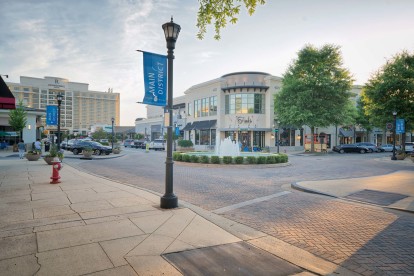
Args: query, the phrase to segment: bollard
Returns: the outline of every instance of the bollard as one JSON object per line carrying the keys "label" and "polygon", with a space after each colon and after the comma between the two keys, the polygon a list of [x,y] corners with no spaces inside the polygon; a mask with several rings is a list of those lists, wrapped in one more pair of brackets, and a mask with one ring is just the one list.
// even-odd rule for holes
{"label": "bollard", "polygon": [[150,152],[149,151],[149,145],[150,147],[149,143],[146,143],[146,153]]}
{"label": "bollard", "polygon": [[62,167],[61,162],[58,158],[56,156],[52,162],[52,176],[50,178],[53,180],[49,183],[52,184],[57,184],[61,182],[59,179],[61,178],[59,174],[59,170],[60,171]]}

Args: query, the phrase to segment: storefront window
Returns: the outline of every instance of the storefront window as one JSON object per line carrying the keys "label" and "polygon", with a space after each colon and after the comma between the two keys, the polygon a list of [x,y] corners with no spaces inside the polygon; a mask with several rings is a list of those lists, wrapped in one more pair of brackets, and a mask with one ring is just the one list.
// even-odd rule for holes
{"label": "storefront window", "polygon": [[265,132],[263,131],[254,131],[253,134],[253,145],[254,147],[258,147],[260,148],[265,147]]}
{"label": "storefront window", "polygon": [[264,114],[264,99],[265,99],[264,95],[260,94],[246,93],[241,94],[234,94],[225,96],[225,114]]}
{"label": "storefront window", "polygon": [[196,145],[200,145],[200,130],[195,130],[195,143]]}
{"label": "storefront window", "polygon": [[236,132],[234,131],[225,131],[225,138],[229,137],[233,140],[231,141],[236,141]]}
{"label": "storefront window", "polygon": [[217,97],[215,96],[211,97],[210,98],[210,102],[209,115],[212,116],[217,115]]}
{"label": "storefront window", "polygon": [[211,145],[215,145],[216,143],[216,131],[215,129],[211,129]]}
{"label": "storefront window", "polygon": [[210,143],[210,130],[200,130],[200,145],[209,145]]}

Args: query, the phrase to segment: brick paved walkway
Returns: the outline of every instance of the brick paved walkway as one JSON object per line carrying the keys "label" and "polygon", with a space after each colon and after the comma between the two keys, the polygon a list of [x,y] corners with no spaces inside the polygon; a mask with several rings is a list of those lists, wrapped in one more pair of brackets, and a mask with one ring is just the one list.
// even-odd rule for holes
{"label": "brick paved walkway", "polygon": [[251,206],[223,214],[229,218],[248,225],[310,252],[316,255],[341,265],[349,269],[364,275],[414,275],[414,222],[411,214],[398,215],[370,207],[366,207],[316,195],[308,195],[295,192],[282,197],[280,197]]}

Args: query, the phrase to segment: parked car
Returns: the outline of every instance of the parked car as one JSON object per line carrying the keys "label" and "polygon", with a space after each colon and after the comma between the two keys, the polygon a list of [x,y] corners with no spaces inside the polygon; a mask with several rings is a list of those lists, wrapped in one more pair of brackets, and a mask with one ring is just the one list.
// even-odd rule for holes
{"label": "parked car", "polygon": [[160,139],[155,139],[154,141],[150,142],[149,149],[158,150],[165,150],[165,148],[166,140]]}
{"label": "parked car", "polygon": [[405,142],[405,152],[408,153],[414,152],[413,146],[414,144],[414,142]]}
{"label": "parked car", "polygon": [[75,143],[77,143],[75,142],[79,140],[74,139],[70,139],[69,141],[68,139],[66,146],[65,145],[65,150],[71,151],[74,144]]}
{"label": "parked car", "polygon": [[92,148],[94,153],[94,154],[99,155],[104,154],[108,155],[112,152],[112,148],[108,146],[104,146],[98,142],[90,141],[78,141],[77,143],[73,144],[72,149],[73,154],[76,155],[80,153],[81,153],[84,148]]}
{"label": "parked car", "polygon": [[100,139],[100,141],[98,142],[105,143],[109,143],[109,140],[107,139]]}
{"label": "parked car", "polygon": [[365,153],[370,152],[370,149],[366,147],[361,145],[351,144],[341,144],[343,145],[334,146],[332,150],[339,153],[347,153],[354,152]]}
{"label": "parked car", "polygon": [[134,140],[132,139],[128,139],[124,140],[124,144],[123,142],[124,147],[132,147],[130,148],[134,147]]}
{"label": "parked car", "polygon": [[[381,145],[379,148],[380,151],[383,152],[392,152],[393,150],[393,144],[383,144],[385,145]],[[400,146],[396,145],[396,150],[400,149]]]}
{"label": "parked car", "polygon": [[134,148],[146,149],[144,148],[146,148],[146,141],[144,140],[134,140]]}
{"label": "parked car", "polygon": [[360,143],[355,143],[355,145],[362,146],[364,146],[368,148],[370,152],[380,152],[380,151],[376,145],[372,143],[366,142],[358,142]]}

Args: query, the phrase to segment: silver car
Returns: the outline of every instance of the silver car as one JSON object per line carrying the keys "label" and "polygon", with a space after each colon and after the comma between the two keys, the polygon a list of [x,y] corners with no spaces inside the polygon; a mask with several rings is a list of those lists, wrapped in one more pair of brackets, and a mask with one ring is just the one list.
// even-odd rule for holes
{"label": "silver car", "polygon": [[[393,144],[383,144],[385,145],[381,145],[379,148],[380,151],[383,152],[392,152],[393,150]],[[396,150],[400,149],[400,146],[396,145]]]}

